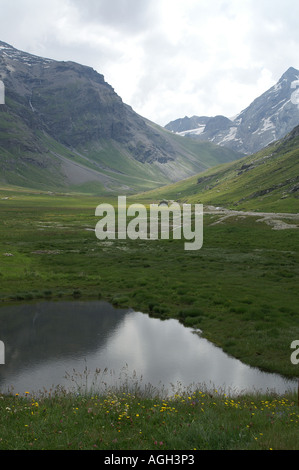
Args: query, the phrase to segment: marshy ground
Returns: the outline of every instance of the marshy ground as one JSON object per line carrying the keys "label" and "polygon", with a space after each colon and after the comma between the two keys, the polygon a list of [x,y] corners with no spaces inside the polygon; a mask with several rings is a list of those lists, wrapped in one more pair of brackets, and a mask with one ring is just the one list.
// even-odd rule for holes
{"label": "marshy ground", "polygon": [[290,344],[299,337],[298,307],[299,303],[298,287],[299,269],[298,261],[299,229],[275,230],[264,221],[261,214],[244,217],[234,213],[221,221],[222,213],[204,213],[204,246],[198,251],[184,251],[184,240],[97,240],[94,230],[96,224],[95,209],[101,201],[96,198],[77,196],[60,196],[6,192],[2,190],[2,195],[10,198],[0,201],[1,220],[0,237],[0,257],[1,301],[29,301],[42,298],[101,298],[121,307],[130,307],[161,318],[177,318],[187,326],[201,328],[203,335],[232,355],[253,366],[291,376],[298,376],[298,372],[290,360]]}
{"label": "marshy ground", "polygon": [[[0,303],[35,301],[39,299],[104,299],[120,307],[130,307],[163,319],[176,318],[186,325],[201,329],[205,337],[247,364],[292,377],[299,376],[298,367],[290,362],[291,342],[299,338],[298,301],[298,259],[299,231],[292,226],[276,231],[263,214],[224,214],[213,209],[204,213],[204,244],[199,251],[184,251],[183,240],[107,240],[102,242],[95,237],[95,207],[104,200],[92,197],[41,194],[1,190],[0,201],[1,220],[0,231]],[[296,396],[275,396],[231,398],[197,391],[197,395],[177,397],[174,401],[166,402],[159,398],[122,395],[44,397],[40,399],[2,396],[0,400],[1,426],[0,448],[19,448],[202,449],[228,448],[257,449],[298,449],[298,409]],[[277,218],[285,223],[298,226],[298,220],[290,215]]]}

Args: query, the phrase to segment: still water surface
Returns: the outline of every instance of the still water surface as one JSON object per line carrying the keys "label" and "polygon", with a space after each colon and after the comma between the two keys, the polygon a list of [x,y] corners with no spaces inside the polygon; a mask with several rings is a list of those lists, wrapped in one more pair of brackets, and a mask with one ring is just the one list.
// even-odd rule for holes
{"label": "still water surface", "polygon": [[297,384],[278,375],[265,373],[245,365],[238,360],[230,357],[221,350],[175,320],[160,321],[142,313],[128,310],[115,309],[107,302],[44,302],[26,305],[13,305],[0,308],[0,339],[5,343],[5,364],[0,366],[0,391],[5,392],[13,388],[13,393],[36,392],[60,385],[71,390],[75,382],[69,379],[71,375],[80,385],[84,385],[84,370],[88,370],[88,379],[93,381],[95,369],[109,369],[104,381],[113,383],[121,377],[130,380],[134,375],[140,378],[140,383],[173,391],[173,386],[188,387],[192,384],[202,384],[206,387],[224,391],[228,393],[259,390],[275,390],[280,393],[296,388]]}

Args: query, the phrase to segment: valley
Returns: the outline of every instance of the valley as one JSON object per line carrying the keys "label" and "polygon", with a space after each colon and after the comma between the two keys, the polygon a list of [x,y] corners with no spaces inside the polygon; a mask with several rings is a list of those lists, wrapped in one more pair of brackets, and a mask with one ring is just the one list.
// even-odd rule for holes
{"label": "valley", "polygon": [[[186,137],[159,126],[140,116],[119,97],[101,75],[92,69],[72,62],[59,62],[30,55],[0,42],[0,78],[6,85],[6,101],[0,108],[0,306],[30,304],[41,301],[61,301],[84,302],[101,299],[119,309],[132,309],[162,320],[175,319],[246,365],[293,378],[298,376],[298,369],[290,360],[292,343],[299,335],[298,308],[299,176],[299,133],[297,109],[289,95],[297,70],[290,68],[278,84],[246,110],[246,132],[241,146],[230,147],[219,142]],[[148,210],[151,203],[204,204],[203,248],[193,251],[184,251],[184,241],[170,236],[167,240],[96,239],[96,206],[103,203],[112,204],[117,214],[117,198],[126,194],[128,204],[143,204]],[[227,144],[236,135],[227,119],[192,119],[192,125],[207,126],[211,131],[221,124],[230,134],[221,136]],[[262,135],[259,128],[249,129],[255,119],[267,133],[266,141],[254,139]],[[273,135],[274,120],[269,127],[269,109],[276,111],[275,127],[282,132]],[[248,131],[257,146],[255,153],[242,144],[249,142]]]}
{"label": "valley", "polygon": [[0,41],[0,79],[5,85],[5,104],[0,105],[0,181],[5,184],[50,191],[78,192],[88,194],[115,194],[120,190],[129,195],[145,189],[153,189],[195,174],[216,164],[231,161],[241,156],[239,152],[219,147],[208,142],[190,142],[182,137],[174,135],[162,127],[139,115],[121,99],[100,73],[89,67],[69,61],[65,62],[35,56],[16,49],[10,45]]}
{"label": "valley", "polygon": [[48,2],[19,0],[0,4],[0,450],[77,450],[99,451],[99,465],[128,465],[135,468],[143,464],[202,466],[203,451],[247,451],[265,451],[268,466],[277,462],[278,451],[299,449],[299,2],[217,0],[213,1],[127,0],[55,0]]}
{"label": "valley", "polygon": [[[226,164],[216,166],[199,174],[176,183],[144,194],[145,199],[150,198],[154,200],[164,199],[169,200],[176,200],[182,203],[193,203],[200,202],[206,205],[213,205],[223,207],[227,209],[261,212],[290,212],[297,213],[299,205],[298,199],[299,151],[299,127],[297,126],[282,139],[277,141],[256,153]],[[141,193],[140,197],[141,201],[143,197]]]}
{"label": "valley", "polygon": [[[162,319],[176,318],[186,326],[202,329],[202,335],[231,355],[252,366],[290,376],[297,376],[297,369],[290,361],[290,344],[299,334],[298,313],[298,245],[299,231],[295,229],[275,230],[265,222],[265,214],[226,213],[206,207],[204,214],[204,243],[200,251],[184,252],[183,240],[97,240],[94,231],[96,222],[95,209],[99,203],[108,202],[117,206],[116,199],[77,195],[50,194],[2,188],[0,202],[1,219],[0,248],[1,304],[41,300],[70,299],[77,300],[102,299],[122,308],[132,308]],[[280,214],[273,217],[298,226],[298,216]]]}

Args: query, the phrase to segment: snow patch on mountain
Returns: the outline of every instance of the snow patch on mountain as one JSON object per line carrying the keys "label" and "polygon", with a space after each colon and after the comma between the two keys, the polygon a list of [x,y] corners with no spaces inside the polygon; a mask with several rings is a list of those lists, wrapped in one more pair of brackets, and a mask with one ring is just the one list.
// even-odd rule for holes
{"label": "snow patch on mountain", "polygon": [[[299,124],[299,71],[290,67],[282,76],[276,84],[256,99],[244,110],[229,119],[222,116],[218,116],[211,118],[204,117],[205,121],[201,121],[201,117],[193,116],[188,125],[188,118],[184,117],[184,129],[180,129],[180,134],[195,139],[210,141],[221,146],[225,146],[244,154],[250,154],[256,152],[275,140],[283,138],[288,133]],[[164,127],[177,133],[177,126],[180,119],[172,122]],[[193,126],[197,122],[201,124]]]}
{"label": "snow patch on mountain", "polygon": [[4,57],[12,61],[24,62],[23,63],[27,66],[31,66],[37,64],[37,63],[42,64],[47,64],[53,62],[55,62],[51,59],[45,58],[33,55],[16,49],[12,46],[8,44],[1,41],[0,42],[0,49],[2,52],[2,57]]}

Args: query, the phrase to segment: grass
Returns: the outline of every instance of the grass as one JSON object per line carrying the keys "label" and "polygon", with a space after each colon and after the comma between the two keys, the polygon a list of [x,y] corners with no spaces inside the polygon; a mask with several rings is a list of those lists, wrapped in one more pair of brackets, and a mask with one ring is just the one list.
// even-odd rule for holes
{"label": "grass", "polygon": [[247,156],[235,161],[213,167],[200,174],[191,177],[182,181],[140,195],[140,200],[143,196],[147,201],[150,196],[154,200],[168,199],[180,200],[181,202],[210,204],[238,210],[247,210],[274,212],[298,212],[299,205],[298,196],[299,152],[298,148],[299,136],[291,139],[278,141],[253,155]]}
{"label": "grass", "polygon": [[[118,136],[117,140],[107,137],[112,132],[107,123],[107,115],[97,109],[89,112],[85,109],[80,113],[79,109],[83,103],[93,104],[89,86],[81,88],[78,96],[78,84],[70,83],[63,88],[55,87],[55,99],[48,98],[53,94],[52,84],[49,90],[44,89],[42,95],[36,90],[34,99],[47,115],[52,132],[47,133],[37,130],[40,126],[28,109],[28,103],[7,90],[6,105],[0,114],[0,180],[2,184],[17,185],[24,188],[33,188],[46,191],[76,191],[88,194],[105,194],[117,193],[121,187],[130,193],[158,188],[173,181],[170,173],[178,175],[175,179],[198,172],[217,164],[233,160],[240,155],[229,149],[219,148],[211,143],[190,141],[183,137],[174,135],[159,126],[142,119],[134,126],[136,132],[129,131],[130,137],[125,129],[123,138]],[[170,159],[166,165],[148,161],[148,155],[152,150],[151,145],[157,148],[161,156],[170,154]],[[71,129],[67,130],[65,124],[72,114],[73,118]],[[107,124],[107,135],[105,138],[105,124],[97,131],[99,120]],[[82,167],[82,179],[77,179],[78,165]],[[95,122],[95,133],[90,133],[91,124]],[[69,147],[65,144],[70,138],[73,143]],[[137,161],[143,156],[147,161]],[[80,94],[81,104],[77,99]],[[109,106],[107,101],[103,107]],[[153,143],[148,147],[148,141]],[[73,95],[75,100],[69,99]],[[121,128],[124,123],[120,121]]]}
{"label": "grass", "polygon": [[[266,223],[257,223],[254,217],[228,219],[222,224],[214,224],[218,216],[204,215],[204,245],[200,251],[184,251],[183,240],[136,241],[128,240],[97,241],[93,230],[96,223],[95,208],[103,199],[78,195],[57,195],[3,188],[0,192],[1,223],[0,228],[0,300],[2,304],[61,298],[81,299],[101,298],[121,307],[131,307],[161,318],[176,318],[185,325],[200,328],[204,336],[245,363],[292,377],[298,376],[298,367],[290,363],[291,342],[299,338],[298,305],[298,230],[273,231]],[[171,399],[161,396],[161,392],[147,394],[123,388],[100,392],[68,393],[61,391],[45,391],[38,396],[0,395],[0,449],[151,449],[155,450],[180,449],[298,449],[298,426],[299,418],[297,397],[293,394],[283,396],[263,395],[228,397],[216,390],[177,393]]]}
{"label": "grass", "polygon": [[299,446],[299,409],[293,395],[283,396],[261,395],[229,397],[216,390],[209,392],[198,390],[191,393],[179,393],[167,399],[157,395],[152,396],[120,389],[107,391],[104,395],[92,394],[71,395],[61,392],[45,392],[37,398],[28,394],[24,397],[0,395],[0,450],[145,450],[156,450],[160,451],[173,450],[296,450]]}
{"label": "grass", "polygon": [[66,298],[76,299],[101,298],[121,307],[130,307],[160,318],[176,318],[184,324],[201,329],[204,336],[235,357],[252,366],[293,377],[298,375],[298,370],[290,361],[290,345],[299,335],[298,306],[298,230],[273,231],[266,223],[257,223],[254,217],[241,219],[232,217],[222,224],[214,225],[215,216],[204,215],[204,247],[197,251],[184,251],[183,240],[115,240],[99,241],[93,232],[97,219],[94,214],[96,206],[101,202],[96,198],[77,196],[54,196],[36,193],[10,192],[3,190],[0,196],[11,199],[0,199],[1,218],[3,222],[0,228],[0,299],[3,303],[45,299]]}

